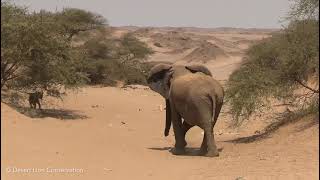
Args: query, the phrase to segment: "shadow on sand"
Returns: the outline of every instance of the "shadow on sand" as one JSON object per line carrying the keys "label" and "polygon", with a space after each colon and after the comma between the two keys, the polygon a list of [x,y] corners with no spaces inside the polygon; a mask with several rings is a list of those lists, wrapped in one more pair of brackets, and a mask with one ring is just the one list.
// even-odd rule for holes
{"label": "shadow on sand", "polygon": [[[272,123],[265,128],[263,129],[261,133],[245,137],[242,137],[230,140],[224,141],[222,142],[241,143],[250,143],[268,138],[270,138],[272,134],[278,130],[281,127],[298,121],[301,120],[301,114],[288,113],[288,114],[283,115],[277,119],[279,120],[277,121]],[[317,115],[303,125],[298,127],[296,130],[297,132],[302,131],[311,127],[319,124],[319,116]]]}
{"label": "shadow on sand", "polygon": [[[199,148],[187,147],[185,149],[186,153],[178,156],[202,156],[204,155],[200,155],[200,150]],[[172,148],[174,147],[163,147],[159,148],[157,147],[153,147],[151,148],[147,148],[151,150],[162,151],[170,151],[168,152],[172,153]],[[218,148],[218,151],[221,152],[222,152],[223,148]]]}
{"label": "shadow on sand", "polygon": [[79,111],[72,110],[66,109],[43,109],[41,110],[37,109],[33,109],[24,105],[23,101],[25,98],[22,93],[15,92],[11,93],[8,91],[1,91],[1,102],[4,103],[22,114],[28,117],[33,118],[45,118],[49,117],[64,120],[76,120],[89,118],[85,115],[84,115]]}
{"label": "shadow on sand", "polygon": [[47,118],[47,117],[59,119],[64,120],[74,120],[85,119],[89,117],[80,113],[82,112],[78,111],[65,109],[41,109],[43,110],[38,109],[34,109],[27,107],[19,106],[8,103],[6,103],[6,104],[15,109],[22,114],[28,117],[33,118]]}
{"label": "shadow on sand", "polygon": [[84,119],[88,118],[87,116],[82,114],[78,111],[73,110],[61,109],[46,109],[38,110],[40,109],[34,110],[35,109],[31,110],[31,111],[35,111],[35,113],[27,113],[30,112],[30,109],[26,113],[20,112],[32,118],[44,118],[49,117],[64,120],[69,120]]}

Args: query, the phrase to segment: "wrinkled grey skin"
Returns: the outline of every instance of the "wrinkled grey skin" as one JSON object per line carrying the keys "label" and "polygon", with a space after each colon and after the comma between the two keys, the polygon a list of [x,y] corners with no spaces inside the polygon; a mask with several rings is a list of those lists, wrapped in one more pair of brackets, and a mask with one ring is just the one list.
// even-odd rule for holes
{"label": "wrinkled grey skin", "polygon": [[[175,155],[183,154],[186,146],[185,135],[190,128],[194,126],[198,126],[204,130],[204,135],[202,144],[200,150],[200,154],[211,157],[218,156],[219,154],[215,143],[213,129],[219,115],[223,103],[224,91],[219,82],[213,79],[209,70],[205,67],[201,65],[190,65],[188,66],[178,65],[158,64],[151,69],[148,79],[148,83],[150,88],[165,98],[166,102],[166,117],[165,136],[168,136],[170,127],[172,122],[176,142],[175,147],[172,151]],[[182,117],[184,120],[182,123]]]}

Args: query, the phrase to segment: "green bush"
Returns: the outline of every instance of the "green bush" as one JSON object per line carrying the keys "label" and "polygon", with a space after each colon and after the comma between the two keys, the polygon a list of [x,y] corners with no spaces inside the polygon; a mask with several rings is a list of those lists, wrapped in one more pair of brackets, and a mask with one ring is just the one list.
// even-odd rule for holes
{"label": "green bush", "polygon": [[84,68],[79,66],[83,65],[83,53],[81,48],[71,46],[71,41],[72,37],[80,32],[94,29],[105,26],[105,20],[99,16],[89,12],[78,9],[65,9],[61,12],[50,13],[42,10],[39,12],[29,13],[27,8],[19,7],[7,2],[1,2],[1,89],[6,86],[12,89],[32,89],[39,88],[49,91],[62,86],[69,87],[77,87],[86,82],[87,78],[85,73],[81,71]]}
{"label": "green bush", "polygon": [[275,34],[271,37],[253,46],[248,50],[246,59],[243,65],[230,76],[227,86],[226,97],[231,106],[231,112],[236,123],[240,123],[243,119],[247,118],[253,113],[271,105],[268,101],[271,97],[280,100],[294,102],[302,97],[294,95],[294,90],[301,88],[307,88],[314,94],[313,98],[317,99],[319,90],[307,86],[307,81],[311,78],[319,79],[319,20],[306,19],[308,20],[299,20],[292,21],[288,27],[281,32]]}
{"label": "green bush", "polygon": [[29,13],[27,8],[19,7],[12,4],[6,1],[1,3],[1,89],[6,86],[11,89],[27,90],[40,88],[49,92],[53,91],[58,92],[59,87],[78,87],[84,83],[94,84],[115,85],[117,81],[122,81],[128,84],[146,84],[144,66],[142,62],[152,51],[145,43],[140,41],[131,34],[126,34],[122,38],[118,39],[111,38],[110,34],[107,28],[107,23],[106,19],[97,14],[82,10],[73,8],[66,8],[61,11],[55,12],[47,12],[43,10],[39,12]]}
{"label": "green bush", "polygon": [[133,54],[132,59],[143,59],[147,57],[149,55],[153,53],[152,49],[149,48],[146,43],[143,42],[139,40],[131,33],[126,33],[121,39],[122,49],[123,49],[122,53],[129,54]]}
{"label": "green bush", "polygon": [[81,48],[83,48],[85,52],[85,66],[84,70],[88,75],[89,80],[89,84],[98,84],[109,85],[111,86],[116,85],[116,81],[122,81],[126,84],[146,84],[146,79],[145,74],[148,70],[147,66],[143,63],[143,59],[147,57],[151,52],[147,45],[131,35],[126,35],[120,39],[115,39],[111,38],[100,32],[96,32],[92,37],[86,40]]}

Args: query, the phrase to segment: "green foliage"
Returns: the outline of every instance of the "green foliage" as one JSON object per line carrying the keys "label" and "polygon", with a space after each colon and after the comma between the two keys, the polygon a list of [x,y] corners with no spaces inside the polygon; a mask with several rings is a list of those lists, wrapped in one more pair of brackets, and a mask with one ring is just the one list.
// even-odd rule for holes
{"label": "green foliage", "polygon": [[85,71],[88,75],[90,81],[89,83],[94,85],[99,84],[109,86],[115,86],[117,81],[121,81],[125,84],[141,84],[146,85],[146,73],[143,72],[148,72],[148,71],[150,67],[146,64],[140,64],[140,68],[135,68],[137,67],[130,66],[123,64],[117,60],[115,59],[86,59],[88,60],[87,65]]}
{"label": "green foliage", "polygon": [[62,86],[71,87],[76,87],[84,83],[87,79],[86,75],[80,70],[83,70],[83,53],[81,48],[71,46],[70,37],[81,31],[89,30],[98,26],[102,25],[100,19],[88,12],[82,10],[72,9],[67,9],[59,13],[54,13],[43,11],[31,14],[27,12],[27,9],[15,6],[7,2],[1,4],[1,88],[5,86],[18,89],[28,89],[41,88],[48,91]]}
{"label": "green foliage", "polygon": [[74,35],[80,34],[78,33],[80,32],[97,29],[104,29],[107,24],[107,20],[99,14],[95,14],[91,12],[73,8],[66,8],[62,10],[64,11],[59,12],[54,15],[54,19],[56,23],[60,26],[63,31],[64,35],[65,33],[70,41]]}
{"label": "green foliage", "polygon": [[114,57],[114,52],[115,48],[113,45],[114,42],[105,38],[101,37],[95,37],[91,39],[90,39],[84,43],[83,47],[86,51],[89,57],[89,58],[98,59],[109,59]]}
{"label": "green foliage", "polygon": [[107,27],[107,20],[98,14],[78,9],[70,8],[66,8],[59,12],[49,12],[42,10],[39,12],[29,13],[27,8],[19,7],[7,2],[1,2],[1,88],[6,87],[12,89],[27,90],[39,88],[46,90],[50,95],[58,96],[59,88],[65,87],[69,88],[78,87],[84,83],[94,84],[115,85],[118,80],[123,81],[127,84],[137,83],[142,84],[146,84],[145,74],[148,70],[144,64],[140,62],[153,52],[144,42],[140,41],[131,34],[127,34],[120,39],[115,39],[111,37]]}
{"label": "green foliage", "polygon": [[[311,113],[318,112],[319,100],[319,83],[318,85],[319,76],[319,0],[295,0],[295,4],[289,14],[290,24],[284,30],[261,42],[251,47],[248,51],[245,63],[236,71],[231,75],[227,84],[227,90],[226,94],[227,100],[230,104],[232,113],[236,124],[241,123],[243,119],[247,118],[254,112],[263,110],[263,107],[267,107],[270,105],[269,98],[274,98],[300,106],[298,112]],[[299,88],[305,88],[311,92],[307,94],[298,94],[294,91]],[[308,80],[316,80],[317,89],[308,86]]]}
{"label": "green foliage", "polygon": [[[270,105],[268,99],[271,97],[281,100],[288,100],[293,101],[297,98],[294,94],[294,90],[304,86],[311,75],[319,80],[319,20],[307,20],[293,21],[283,32],[272,35],[272,37],[261,42],[251,47],[248,51],[245,63],[236,71],[231,75],[227,84],[227,99],[231,106],[231,112],[233,115],[236,123],[240,123],[243,119],[247,118],[253,113]],[[318,90],[312,89],[315,94]]]}
{"label": "green foliage", "polygon": [[289,19],[293,20],[294,19],[318,19],[319,13],[319,0],[291,0],[294,1],[294,5],[289,13]]}
{"label": "green foliage", "polygon": [[121,40],[122,47],[122,51],[120,51],[120,54],[123,55],[131,54],[133,55],[132,58],[144,59],[145,58],[149,55],[153,53],[153,52],[145,43],[140,41],[130,33],[128,33],[124,35]]}
{"label": "green foliage", "polygon": [[116,81],[122,81],[126,84],[146,84],[146,72],[148,71],[148,67],[141,62],[145,57],[151,53],[151,51],[146,44],[140,41],[136,38],[130,35],[126,35],[120,39],[115,39],[110,37],[103,32],[95,32],[90,39],[87,39],[84,43],[82,47],[86,53],[85,68],[84,72],[87,73],[90,80],[90,84],[116,85]]}

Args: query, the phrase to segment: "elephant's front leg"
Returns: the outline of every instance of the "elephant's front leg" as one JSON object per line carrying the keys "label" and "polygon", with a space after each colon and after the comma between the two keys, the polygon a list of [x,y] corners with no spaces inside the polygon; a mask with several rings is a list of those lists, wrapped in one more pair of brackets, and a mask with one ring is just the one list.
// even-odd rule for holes
{"label": "elephant's front leg", "polygon": [[177,155],[185,153],[185,149],[186,143],[184,136],[185,134],[183,129],[181,116],[172,108],[172,121],[175,138],[175,147],[172,151],[172,153]]}

